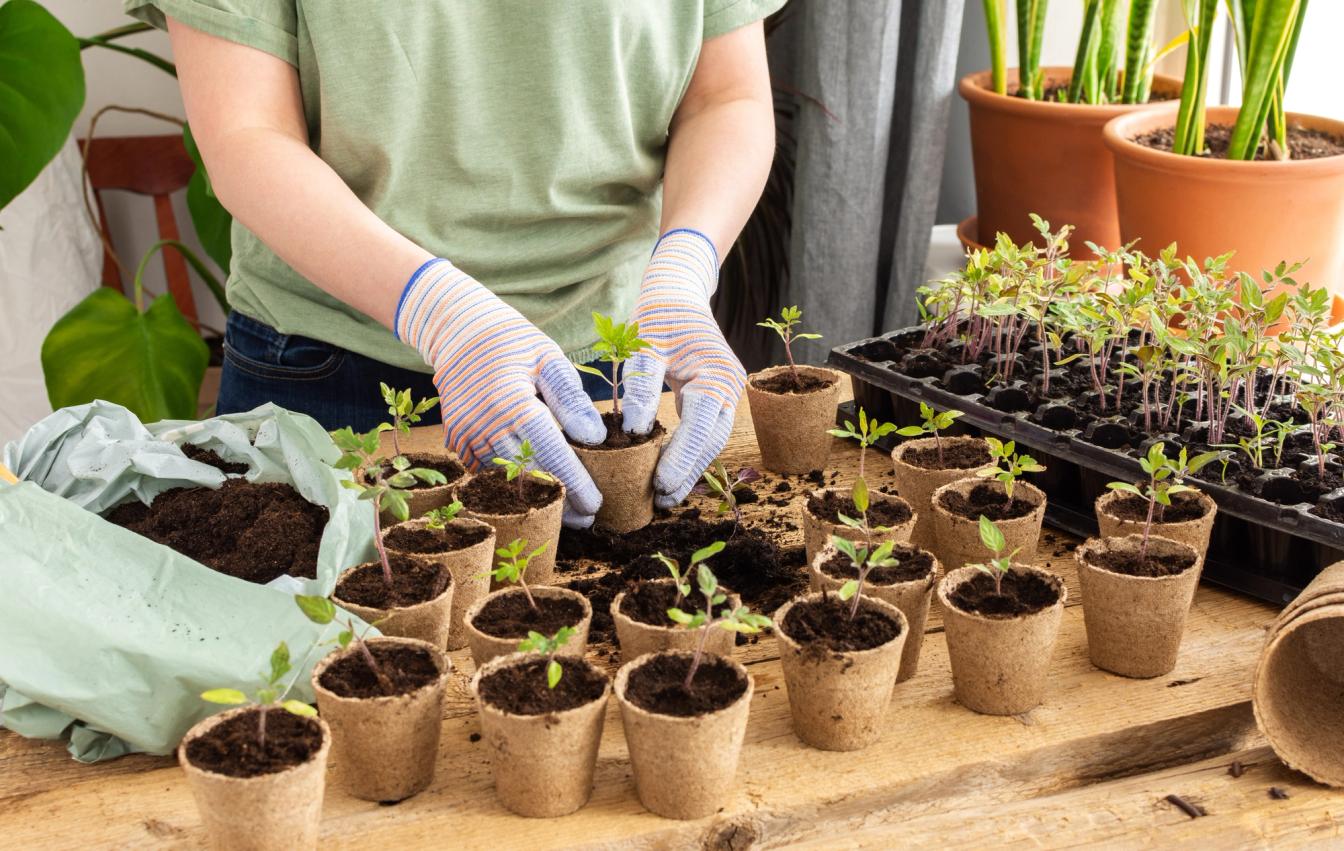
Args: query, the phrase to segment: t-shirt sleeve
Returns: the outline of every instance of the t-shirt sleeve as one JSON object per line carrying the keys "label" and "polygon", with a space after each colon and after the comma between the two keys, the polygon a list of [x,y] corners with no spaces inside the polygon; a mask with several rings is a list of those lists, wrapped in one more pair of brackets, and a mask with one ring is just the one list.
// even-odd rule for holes
{"label": "t-shirt sleeve", "polygon": [[124,0],[124,9],[129,15],[164,30],[169,17],[214,36],[263,51],[296,66],[298,62],[296,0]]}
{"label": "t-shirt sleeve", "polygon": [[784,6],[787,0],[705,0],[703,18],[703,38],[707,40],[761,20]]}

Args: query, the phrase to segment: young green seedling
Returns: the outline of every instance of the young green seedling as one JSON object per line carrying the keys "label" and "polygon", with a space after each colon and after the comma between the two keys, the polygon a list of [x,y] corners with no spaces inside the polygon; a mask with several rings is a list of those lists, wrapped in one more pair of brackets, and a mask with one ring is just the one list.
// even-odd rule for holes
{"label": "young green seedling", "polygon": [[442,531],[456,518],[463,508],[463,504],[457,499],[448,505],[433,509],[424,513],[423,518],[425,519],[427,528],[437,531]]}
{"label": "young green seedling", "polygon": [[821,339],[822,335],[814,333],[793,332],[793,327],[801,323],[802,311],[796,306],[790,306],[782,309],[779,320],[768,318],[761,322],[756,323],[758,327],[770,328],[778,334],[782,341],[785,349],[787,361],[795,387],[802,388],[802,383],[791,348],[792,342],[796,340],[810,340]]}
{"label": "young green seedling", "polygon": [[527,545],[526,539],[515,539],[506,546],[497,548],[496,553],[500,560],[490,574],[496,582],[517,584],[523,591],[532,609],[537,612],[538,607],[525,579],[525,573],[530,561],[547,549],[547,544],[544,543],[526,555],[522,554]]}
{"label": "young green seedling", "polygon": [[661,563],[667,568],[673,579],[678,593],[673,606],[677,606],[687,597],[691,594],[690,575],[699,565],[723,550],[726,545],[724,541],[716,541],[692,553],[684,573],[682,572],[677,561],[660,552],[654,554],[653,558]]}
{"label": "young green seedling", "polygon": [[989,446],[991,456],[996,466],[978,470],[976,475],[983,478],[994,478],[1004,485],[1006,496],[1006,503],[1011,504],[1015,482],[1026,472],[1043,472],[1046,468],[1028,455],[1015,453],[1015,441],[1004,442],[992,437],[985,437],[986,442]]}
{"label": "young green seedling", "polygon": [[839,590],[838,594],[841,600],[851,601],[848,619],[853,620],[857,613],[862,593],[864,583],[872,570],[883,567],[894,567],[899,565],[899,561],[892,556],[894,542],[884,542],[871,552],[867,546],[857,545],[852,541],[839,536],[833,536],[830,540],[837,550],[848,557],[858,573],[858,577],[845,582]]}
{"label": "young green seedling", "polygon": [[841,523],[861,533],[869,548],[872,548],[873,534],[890,531],[890,527],[884,526],[870,527],[868,517],[868,510],[870,506],[870,494],[866,481],[862,478],[857,478],[851,491],[851,497],[859,518],[852,518],[837,511],[837,516]]}
{"label": "young green seedling", "polygon": [[697,582],[698,588],[705,601],[705,606],[691,615],[678,607],[669,608],[668,615],[671,620],[685,629],[700,630],[698,641],[683,686],[687,690],[691,689],[694,676],[702,661],[706,641],[710,630],[716,628],[744,634],[755,634],[772,624],[768,617],[753,613],[745,606],[721,610],[718,615],[714,615],[714,608],[725,603],[727,596],[718,585],[716,578],[707,565],[699,564],[697,572]]}
{"label": "young green seedling", "polygon": [[258,708],[258,720],[257,733],[260,746],[264,749],[266,745],[266,725],[268,713],[277,707],[296,716],[312,717],[318,714],[314,708],[300,701],[283,698],[291,686],[280,688],[280,682],[292,669],[289,648],[283,640],[274,650],[270,658],[270,672],[264,675],[265,683],[250,696],[239,690],[230,688],[216,688],[204,692],[199,696],[207,702],[223,705],[244,705],[253,702]]}
{"label": "young green seedling", "polygon": [[[342,623],[337,616],[337,609],[330,599],[320,596],[296,595],[295,600],[297,606],[311,622],[323,626],[336,623],[345,627],[338,635],[334,642],[341,648],[345,649],[353,644],[357,652],[373,674],[384,694],[391,695],[395,693],[395,688],[390,679],[377,662],[364,639],[356,630],[352,618],[348,618]],[[371,628],[377,624],[369,624],[367,628]]]}
{"label": "young green seedling", "polygon": [[622,364],[636,353],[648,347],[649,343],[639,337],[639,323],[614,323],[611,317],[594,312],[593,319],[598,341],[592,348],[599,354],[599,360],[611,364],[611,376],[596,368],[586,365],[575,365],[578,370],[597,376],[607,382],[612,388],[612,412],[619,427],[621,420],[621,382],[638,374],[624,372]]}
{"label": "young green seedling", "polygon": [[994,581],[996,595],[1002,595],[1002,580],[1012,568],[1012,560],[1020,550],[1014,550],[1005,556],[1006,540],[1002,533],[995,524],[982,514],[979,518],[979,535],[982,543],[993,555],[986,562],[968,565],[991,576]]}
{"label": "young green seedling", "polygon": [[559,629],[554,636],[548,637],[535,631],[529,631],[527,638],[520,642],[517,648],[519,652],[534,652],[547,657],[546,675],[548,689],[554,689],[562,678],[564,669],[555,658],[558,652],[578,631],[573,627],[565,626]]}
{"label": "young green seedling", "polygon": [[864,479],[865,471],[865,457],[867,449],[883,437],[897,430],[896,426],[892,423],[881,423],[877,420],[868,418],[864,409],[860,408],[858,414],[858,428],[850,421],[845,421],[843,428],[828,429],[828,434],[836,437],[853,439],[858,442],[860,447],[858,477]]}
{"label": "young green seedling", "polygon": [[952,410],[939,413],[930,405],[920,402],[920,412],[923,422],[919,425],[911,425],[900,428],[896,432],[899,436],[916,437],[923,435],[931,435],[935,440],[939,466],[944,463],[943,449],[939,432],[950,427],[956,419],[962,416],[963,412]]}
{"label": "young green seedling", "polygon": [[558,481],[555,477],[535,466],[536,461],[534,450],[529,440],[522,440],[517,456],[510,458],[494,458],[493,463],[504,468],[506,475],[506,481],[517,481],[518,498],[522,500],[524,496],[524,486],[525,476],[541,481],[554,483]]}
{"label": "young green seedling", "polygon": [[400,455],[399,434],[409,434],[411,425],[419,422],[422,414],[439,404],[438,396],[422,399],[417,403],[412,401],[411,389],[395,390],[385,383],[379,382],[383,399],[388,405],[388,413],[392,418],[392,423],[379,425],[379,431],[390,431],[395,455]]}
{"label": "young green seedling", "polygon": [[1112,482],[1107,485],[1109,489],[1134,495],[1148,502],[1139,559],[1145,558],[1153,523],[1161,519],[1163,510],[1172,504],[1172,496],[1195,489],[1180,483],[1186,476],[1191,475],[1219,457],[1222,453],[1206,452],[1189,459],[1186,450],[1183,446],[1175,459],[1166,457],[1164,443],[1156,442],[1149,449],[1146,455],[1139,459],[1140,466],[1148,476],[1148,482],[1136,485],[1125,482]]}
{"label": "young green seedling", "polygon": [[713,468],[705,470],[702,475],[702,481],[693,488],[693,492],[701,494],[712,492],[721,499],[717,509],[719,516],[731,512],[734,519],[734,533],[741,522],[741,512],[736,492],[748,484],[759,480],[761,476],[755,469],[747,467],[740,468],[736,476],[730,479],[729,475],[721,460],[716,459]]}

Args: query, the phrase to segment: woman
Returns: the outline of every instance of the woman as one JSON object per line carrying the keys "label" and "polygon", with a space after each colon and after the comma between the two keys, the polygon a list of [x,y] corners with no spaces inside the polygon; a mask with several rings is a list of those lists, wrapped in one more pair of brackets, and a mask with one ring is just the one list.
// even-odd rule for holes
{"label": "woman", "polygon": [[564,438],[588,444],[602,441],[606,432],[573,364],[593,359],[592,312],[637,321],[651,347],[632,362],[622,427],[639,434],[651,429],[664,379],[677,391],[682,421],[662,454],[655,480],[659,506],[678,504],[725,443],[745,378],[708,309],[720,260],[736,238],[764,186],[774,147],[773,115],[761,20],[785,0],[377,0],[126,0],[127,12],[169,30],[189,121],[220,201],[235,217],[221,411],[244,410],[266,401],[311,414],[327,427],[367,428],[382,417],[377,381],[439,395],[447,445],[476,467],[530,441],[542,465],[568,486],[567,524],[589,526],[602,498]]}

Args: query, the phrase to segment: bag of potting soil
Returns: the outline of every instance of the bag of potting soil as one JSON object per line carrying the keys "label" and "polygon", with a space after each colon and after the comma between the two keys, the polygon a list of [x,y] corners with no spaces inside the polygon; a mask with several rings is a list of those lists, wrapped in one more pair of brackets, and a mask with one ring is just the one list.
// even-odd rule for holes
{"label": "bag of potting soil", "polygon": [[[200,421],[167,421],[146,426],[125,408],[102,401],[54,412],[4,449],[3,461],[23,482],[0,487],[0,588],[0,724],[28,737],[69,737],[71,754],[86,762],[138,751],[169,754],[190,725],[216,710],[198,697],[205,689],[258,685],[274,647],[283,639],[291,649],[295,666],[284,682],[298,700],[312,699],[308,677],[313,663],[331,648],[314,646],[338,630],[309,623],[293,602],[294,593],[329,595],[341,570],[372,557],[372,507],[339,483],[347,475],[328,466],[339,454],[325,432],[311,419],[267,404],[251,412]],[[226,575],[99,516],[127,502],[147,503],[171,488],[222,486],[227,477],[218,467],[189,458],[180,447],[188,443],[213,452],[224,461],[248,465],[247,482],[289,484],[306,500],[329,513],[317,550],[315,579],[283,576],[263,586]]]}

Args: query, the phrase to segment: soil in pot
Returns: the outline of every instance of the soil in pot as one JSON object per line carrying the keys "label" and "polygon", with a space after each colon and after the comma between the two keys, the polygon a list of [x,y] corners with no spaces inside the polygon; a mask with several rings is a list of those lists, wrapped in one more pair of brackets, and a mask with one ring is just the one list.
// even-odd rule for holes
{"label": "soil in pot", "polygon": [[[1160,516],[1154,515],[1154,523],[1181,523],[1200,519],[1207,513],[1208,507],[1196,492],[1182,492],[1171,496],[1171,505],[1158,507],[1162,512]],[[1149,508],[1149,502],[1142,497],[1131,494],[1124,494],[1107,503],[1107,512],[1121,520],[1140,523],[1146,522]]]}
{"label": "soil in pot", "polygon": [[901,455],[906,464],[929,470],[964,470],[975,469],[989,464],[992,460],[987,446],[983,440],[974,439],[960,440],[945,439],[941,458],[935,445],[912,447]]}
{"label": "soil in pot", "polygon": [[882,611],[863,607],[850,618],[850,603],[826,593],[821,599],[804,601],[794,604],[785,616],[782,627],[792,639],[819,657],[838,652],[869,650],[894,640],[902,631],[900,622]]}
{"label": "soil in pot", "polygon": [[1012,618],[1037,613],[1055,604],[1060,598],[1059,589],[1036,572],[1022,572],[1012,571],[1004,576],[1000,586],[996,587],[993,577],[981,572],[965,582],[960,583],[948,596],[952,604],[963,611],[993,618]]}
{"label": "soil in pot", "polygon": [[562,525],[564,487],[558,482],[542,480],[530,475],[520,475],[511,483],[502,467],[495,468],[474,477],[458,491],[457,496],[464,506],[464,516],[488,523],[495,529],[497,546],[506,546],[516,539],[527,540],[530,550],[545,544],[545,549],[529,561],[527,577],[531,585],[550,585],[553,580],[558,538]]}
{"label": "soil in pot", "polygon": [[794,382],[793,372],[787,365],[761,371],[748,377],[746,395],[764,468],[777,473],[798,474],[825,467],[834,440],[826,431],[833,424],[841,390],[840,374],[831,370],[807,366],[797,366],[798,379],[806,389],[800,389]]}
{"label": "soil in pot", "polygon": [[[447,455],[428,453],[405,453],[404,455],[413,467],[429,469],[440,472],[446,480],[445,485],[436,485],[416,479],[414,483],[403,489],[412,491],[425,490],[457,484],[466,474],[466,468],[455,458]],[[390,465],[384,465],[383,473],[388,474],[392,472]]]}
{"label": "soil in pot", "polygon": [[579,658],[557,656],[555,660],[563,668],[563,676],[554,688],[546,688],[548,659],[543,657],[496,668],[481,678],[479,688],[482,699],[505,712],[518,715],[541,715],[569,710],[600,698],[606,689],[607,679],[601,672]]}
{"label": "soil in pot", "polygon": [[[887,585],[924,580],[933,572],[935,562],[933,556],[924,550],[909,544],[896,544],[890,556],[899,562],[895,565],[875,568],[869,572],[866,582],[872,585]],[[858,579],[858,570],[847,556],[837,551],[830,557],[819,564],[820,569],[828,575],[841,580]]]}
{"label": "soil in pot", "polygon": [[[447,614],[445,646],[452,651],[466,646],[468,642],[464,621],[466,611],[489,591],[496,542],[494,529],[482,521],[457,517],[442,529],[431,528],[425,519],[414,519],[393,527],[384,533],[384,545],[391,552],[405,553],[414,560],[440,568],[452,576],[452,595]],[[424,631],[416,626],[417,634],[403,633],[437,643],[437,634],[430,630],[443,630],[444,624],[438,611],[432,615],[427,611],[419,615],[425,622]]]}
{"label": "soil in pot", "polygon": [[536,608],[530,604],[526,595],[520,591],[495,595],[485,603],[472,621],[476,629],[492,637],[523,640],[530,630],[551,636],[564,626],[576,626],[584,616],[584,610],[578,601],[565,597],[535,596]]}
{"label": "soil in pot", "polygon": [[687,654],[658,655],[631,671],[625,695],[633,704],[649,712],[676,717],[691,717],[723,709],[738,700],[747,689],[748,683],[737,667],[720,658],[705,656],[696,672],[690,690],[685,687],[685,678],[691,664],[691,656]]}
{"label": "soil in pot", "polygon": [[[689,600],[679,600],[673,580],[668,577],[636,581],[628,590],[618,594],[612,603],[609,615],[615,624],[616,639],[623,659],[630,660],[645,654],[667,650],[694,651],[699,642],[697,631],[682,628],[669,619],[667,613],[670,608],[694,609],[698,598],[694,596]],[[715,628],[704,640],[704,652],[726,657],[732,654],[737,634]],[[728,595],[724,606],[734,609],[741,605],[741,598],[726,588],[721,589]]]}
{"label": "soil in pot", "polygon": [[[854,516],[856,512],[852,498],[847,491],[836,489],[827,489],[809,494],[806,502],[807,510],[819,519],[831,524],[840,524],[839,515]],[[880,499],[881,494],[874,494],[868,512],[868,521],[872,527],[896,527],[911,520],[913,513],[908,505],[901,501],[885,501]]]}
{"label": "soil in pot", "polygon": [[645,581],[636,583],[630,591],[625,592],[619,609],[622,614],[637,622],[652,626],[665,627],[673,625],[667,615],[668,608],[694,605],[694,600],[679,599],[679,593],[670,578],[668,582],[659,582]]}
{"label": "soil in pot", "polygon": [[486,540],[490,535],[490,530],[482,526],[449,524],[442,529],[433,529],[426,526],[419,527],[399,525],[387,531],[384,542],[388,548],[403,553],[434,555],[459,551],[476,545]]}
{"label": "soil in pot", "polygon": [[[1291,160],[1303,160],[1344,155],[1344,140],[1322,130],[1290,125],[1287,136]],[[1233,128],[1225,124],[1209,124],[1205,130],[1205,151],[1197,156],[1215,159],[1225,159]],[[1175,127],[1169,127],[1147,132],[1135,137],[1133,141],[1144,146],[1168,152],[1174,151]],[[1256,152],[1255,159],[1261,161],[1277,161],[1277,157],[1270,151],[1268,146],[1262,146]]]}
{"label": "soil in pot", "polygon": [[322,687],[341,697],[360,699],[368,699],[408,694],[434,682],[442,675],[431,654],[425,648],[401,643],[381,643],[373,640],[367,645],[376,662],[392,684],[393,690],[391,695],[382,687],[378,679],[361,654],[353,653],[346,655],[329,665],[318,679]]}
{"label": "soil in pot", "polygon": [[1154,578],[1178,575],[1196,565],[1197,557],[1190,554],[1187,547],[1171,547],[1159,538],[1151,537],[1146,552],[1141,556],[1139,551],[1134,549],[1103,549],[1090,555],[1088,559],[1089,564],[1115,573],[1129,576]]}
{"label": "soil in pot", "polygon": [[944,492],[938,501],[941,506],[956,515],[971,520],[976,520],[983,515],[994,521],[1010,520],[1027,516],[1038,507],[1039,503],[1014,495],[1011,499],[1006,499],[1001,488],[986,483],[974,486],[967,495],[952,491]]}
{"label": "soil in pot", "polygon": [[[857,541],[863,537],[862,533],[841,522],[840,515],[856,518],[858,513],[853,504],[851,488],[828,487],[810,493],[803,507],[802,520],[805,556],[809,562],[836,536]],[[915,525],[915,514],[904,498],[871,489],[867,517],[873,531],[872,538],[875,543],[909,540]]]}
{"label": "soil in pot", "polygon": [[596,445],[577,444],[570,440],[570,445],[595,450],[614,450],[625,449],[646,444],[659,439],[665,434],[665,427],[656,419],[649,433],[641,434],[630,433],[623,430],[623,417],[611,411],[600,414],[603,424],[607,431],[605,441]]}
{"label": "soil in pot", "polygon": [[796,377],[788,371],[783,371],[753,379],[752,386],[760,390],[778,395],[814,393],[828,388],[835,384],[835,380],[829,376],[800,371]]}
{"label": "soil in pot", "polygon": [[608,432],[605,441],[597,447],[571,443],[577,457],[592,477],[603,497],[594,524],[620,534],[647,526],[654,516],[653,478],[660,454],[664,429],[657,421],[648,434],[634,435],[621,431],[621,418],[610,411],[602,415]]}
{"label": "soil in pot", "polygon": [[323,738],[321,727],[310,719],[297,716],[281,709],[274,708],[267,710],[265,746],[261,744],[258,734],[258,709],[234,715],[218,724],[204,734],[188,742],[185,749],[186,758],[192,765],[205,771],[236,778],[249,778],[282,771],[306,762],[314,756],[322,746]]}
{"label": "soil in pot", "polygon": [[390,586],[385,582],[381,564],[376,562],[363,565],[342,575],[334,591],[334,596],[340,600],[369,608],[382,610],[406,607],[432,600],[442,595],[451,583],[451,574],[438,565],[413,559],[399,552],[388,552],[388,560],[392,570],[393,581]]}
{"label": "soil in pot", "polygon": [[510,483],[503,468],[494,468],[472,478],[459,492],[459,498],[463,503],[465,509],[474,514],[491,515],[508,515],[524,513],[530,509],[540,509],[550,506],[561,496],[562,488],[558,483],[545,481],[524,474]]}

